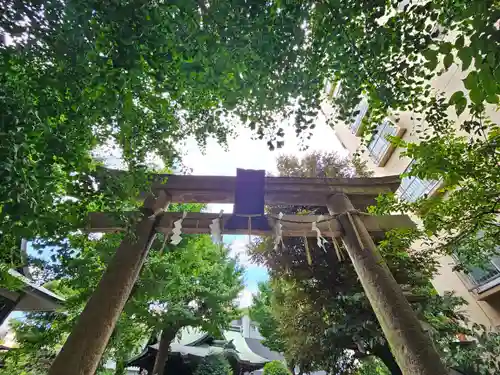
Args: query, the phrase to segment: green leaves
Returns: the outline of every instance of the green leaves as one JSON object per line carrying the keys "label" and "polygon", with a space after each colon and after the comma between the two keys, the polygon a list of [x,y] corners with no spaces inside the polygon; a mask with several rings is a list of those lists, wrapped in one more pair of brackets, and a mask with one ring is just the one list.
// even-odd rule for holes
{"label": "green leaves", "polygon": [[454,47],[458,50],[462,49],[464,46],[464,39],[465,41],[464,35],[461,35],[456,39]]}
{"label": "green leaves", "polygon": [[[229,256],[228,249],[213,243],[209,236],[182,236],[186,238],[177,246],[169,246],[161,252],[158,243],[147,261],[135,294],[126,306],[125,311],[141,319],[145,319],[152,328],[159,330],[169,326],[180,328],[187,326],[199,327],[204,330],[213,333],[226,326],[238,314],[234,302],[242,288],[242,271]],[[155,311],[151,311],[150,306],[156,303],[160,308]],[[162,309],[162,305],[169,305],[168,310]]]}
{"label": "green leaves", "polygon": [[449,103],[452,105],[454,105],[456,110],[457,116],[461,115],[465,109],[467,105],[467,100],[464,95],[463,91],[456,91],[451,97]]}
{"label": "green leaves", "polygon": [[210,356],[204,357],[194,372],[194,375],[232,375],[233,373],[231,366],[227,359],[222,355],[208,355]]}
{"label": "green leaves", "polygon": [[[106,352],[106,356],[123,365],[132,357],[140,352],[152,333],[160,331],[167,327],[194,326],[213,333],[226,327],[239,313],[234,301],[243,287],[242,280],[242,270],[229,255],[229,250],[212,242],[209,236],[195,236],[183,235],[183,241],[177,246],[164,246],[161,239],[154,243],[149,256],[116,327]],[[45,348],[51,353],[55,353],[70,330],[84,305],[97,284],[109,261],[119,245],[123,234],[107,234],[99,239],[89,239],[86,234],[75,234],[59,249],[55,249],[56,263],[46,264],[44,268],[61,281],[49,283],[59,291],[64,291],[67,297],[66,310],[64,314],[32,314],[38,319],[26,320],[19,332],[28,332],[31,336],[18,342],[22,345],[16,352],[28,356],[31,352]],[[34,367],[44,365],[36,362],[45,360],[36,356],[31,363]],[[45,334],[44,325],[53,327]],[[27,369],[28,366],[22,368],[14,367],[18,371]],[[200,210],[199,205],[190,208]],[[176,207],[182,210],[190,207]],[[41,334],[51,335],[39,338]]]}
{"label": "green leaves", "polygon": [[249,310],[250,318],[259,324],[259,332],[264,338],[264,345],[274,351],[283,353],[286,349],[284,338],[279,331],[279,322],[273,315],[272,305],[273,291],[269,282],[262,282],[258,284],[258,293],[253,298],[252,304]]}
{"label": "green leaves", "polygon": [[463,81],[464,82],[464,86],[469,90],[477,90],[479,86],[479,77],[477,72],[475,71],[471,71]]}
{"label": "green leaves", "polygon": [[469,91],[469,95],[472,102],[477,105],[482,105],[485,100],[490,103],[498,103],[498,96],[500,92],[494,77],[489,68],[487,66],[482,68],[479,72],[475,71],[470,72],[464,80],[464,85]]}
{"label": "green leaves", "polygon": [[265,364],[263,371],[263,375],[290,375],[290,373],[283,363],[279,361],[272,361],[270,362]]}
{"label": "green leaves", "polygon": [[438,60],[438,51],[431,49],[429,49],[423,52],[423,56],[426,58],[427,62],[428,63],[424,64],[426,68],[432,71],[437,68]]}
{"label": "green leaves", "polygon": [[453,60],[454,58],[452,53],[448,53],[444,58],[443,63],[446,69],[447,69],[453,64]]}
{"label": "green leaves", "polygon": [[[479,72],[479,78],[481,82],[483,90],[484,90],[487,97],[495,98],[500,92],[500,90],[497,90],[497,83],[495,78],[489,66],[484,64]],[[496,103],[495,101],[492,103]]]}
{"label": "green leaves", "polygon": [[[127,188],[117,183],[115,195],[91,184],[96,164],[109,162],[110,155],[119,156],[118,166],[142,174],[149,155],[158,156],[168,167],[178,160],[182,141],[191,136],[203,146],[209,136],[223,143],[231,135],[237,122],[227,118],[252,119],[255,128],[280,147],[279,117],[289,116],[290,101],[300,96],[303,112],[315,115],[319,110],[317,71],[305,69],[306,51],[302,51],[306,32],[302,27],[305,14],[286,7],[286,22],[279,16],[270,14],[268,4],[254,4],[250,14],[240,11],[236,3],[220,4],[202,11],[198,2],[188,1],[182,6],[163,2],[115,1],[100,7],[91,2],[82,4],[50,0],[41,5],[35,2],[13,5],[0,21],[0,29],[13,35],[27,35],[8,45],[0,40],[0,105],[2,112],[0,127],[3,142],[0,146],[2,185],[0,189],[0,232],[4,233],[0,245],[10,255],[22,238],[53,237],[61,238],[82,228],[90,206],[119,206],[129,204],[139,187],[132,178]],[[296,119],[301,128],[308,129],[310,119],[303,116]]]}
{"label": "green leaves", "polygon": [[461,59],[462,63],[462,70],[464,71],[468,69],[471,64],[473,56],[473,51],[471,47],[463,47],[465,48],[460,48],[457,53],[457,56]]}
{"label": "green leaves", "polygon": [[450,42],[444,42],[439,45],[439,52],[446,55],[451,53],[453,46]]}

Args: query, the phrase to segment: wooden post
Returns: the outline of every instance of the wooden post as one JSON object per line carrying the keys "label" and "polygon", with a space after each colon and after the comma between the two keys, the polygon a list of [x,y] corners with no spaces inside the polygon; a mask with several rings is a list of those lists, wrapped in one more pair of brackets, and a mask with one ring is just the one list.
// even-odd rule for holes
{"label": "wooden post", "polygon": [[344,232],[343,238],[349,255],[366,294],[377,317],[397,363],[405,375],[447,375],[448,373],[430,339],[423,330],[417,317],[383,259],[369,234],[347,196],[343,192],[330,197],[328,201],[328,207],[330,214],[337,215]]}
{"label": "wooden post", "polygon": [[14,311],[17,305],[22,299],[25,295],[25,291],[20,290],[16,292],[19,294],[17,298],[15,300],[11,300],[7,298],[3,297],[5,299],[4,300],[0,306],[0,325],[2,325],[10,314]]}
{"label": "wooden post", "polygon": [[144,205],[147,212],[144,217],[137,225],[135,234],[127,235],[121,243],[103,275],[96,289],[88,301],[74,328],[53,363],[49,371],[49,375],[94,375],[99,362],[118,319],[129,296],[144,262],[155,235],[155,227],[157,215],[167,208],[170,200],[165,191],[160,191],[158,198],[148,197]]}

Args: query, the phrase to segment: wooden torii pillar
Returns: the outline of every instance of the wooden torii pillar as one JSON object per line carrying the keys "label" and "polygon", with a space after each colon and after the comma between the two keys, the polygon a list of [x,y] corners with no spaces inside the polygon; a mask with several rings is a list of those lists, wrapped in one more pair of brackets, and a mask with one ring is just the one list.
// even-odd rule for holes
{"label": "wooden torii pillar", "polygon": [[329,197],[327,206],[330,214],[337,215],[343,231],[342,237],[346,246],[347,251],[367,297],[375,313],[394,356],[404,375],[443,375],[448,373],[428,336],[424,331],[416,315],[390,271],[365,226],[359,213],[354,207],[346,194],[338,193]]}
{"label": "wooden torii pillar", "polygon": [[[378,217],[359,215],[366,207],[375,203],[375,199],[379,194],[396,191],[400,181],[396,175],[389,177],[344,179],[267,177],[265,181],[265,204],[326,206],[336,219],[327,224],[317,224],[323,234],[330,237],[342,237],[363,287],[379,321],[398,364],[405,375],[445,375],[447,372],[429,338],[424,332],[415,314],[371,239],[397,227],[414,225],[406,216],[386,216]],[[143,219],[137,224],[135,236],[127,236],[117,250],[95,291],[87,303],[74,328],[50,369],[49,375],[93,375],[96,369],[117,321],[134,285],[157,230],[169,234],[172,221],[180,217],[180,213],[162,213],[170,202],[187,203],[232,203],[234,198],[236,182],[235,177],[212,176],[158,176],[161,181],[168,177],[167,184],[157,183],[152,186],[157,196],[146,199]],[[218,215],[198,213],[189,213],[183,222],[183,233],[209,233],[208,226]],[[312,222],[318,220],[313,216],[293,216],[294,224],[283,225],[283,236],[317,236],[311,229]],[[91,230],[97,232],[115,231],[124,227],[124,223],[117,223],[113,215],[97,213],[91,217]],[[266,234],[263,230],[252,234]],[[223,216],[222,221],[227,220],[228,216]]]}

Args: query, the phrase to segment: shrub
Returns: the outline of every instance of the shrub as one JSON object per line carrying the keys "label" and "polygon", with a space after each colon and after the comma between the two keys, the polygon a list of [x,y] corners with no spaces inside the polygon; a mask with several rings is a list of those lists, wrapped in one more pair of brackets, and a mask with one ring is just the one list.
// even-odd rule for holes
{"label": "shrub", "polygon": [[289,371],[283,363],[279,361],[272,361],[268,363],[264,366],[264,368],[263,375],[290,375]]}
{"label": "shrub", "polygon": [[225,357],[221,355],[211,355],[204,358],[198,366],[195,372],[195,375],[232,375],[233,373],[232,369],[229,363]]}
{"label": "shrub", "polygon": [[386,366],[377,358],[373,357],[369,357],[360,361],[359,367],[355,375],[389,375],[390,373]]}

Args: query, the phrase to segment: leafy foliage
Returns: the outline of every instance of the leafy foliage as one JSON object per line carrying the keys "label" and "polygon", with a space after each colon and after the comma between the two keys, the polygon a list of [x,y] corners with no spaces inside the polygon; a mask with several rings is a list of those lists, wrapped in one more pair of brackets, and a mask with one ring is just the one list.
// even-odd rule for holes
{"label": "leafy foliage", "polygon": [[[2,106],[1,134],[2,186],[0,193],[3,261],[7,264],[20,262],[12,254],[22,237],[65,235],[79,225],[89,205],[104,198],[88,180],[95,170],[92,150],[118,146],[131,172],[139,170],[149,152],[169,161],[178,156],[178,142],[192,135],[203,144],[209,135],[223,142],[232,131],[235,118],[255,131],[261,139],[269,139],[270,148],[280,147],[284,133],[279,121],[290,117],[297,134],[312,132],[321,106],[321,92],[326,80],[341,81],[342,89],[335,102],[339,120],[350,120],[362,95],[371,105],[364,128],[368,137],[384,116],[390,114],[397,118],[402,110],[414,113],[419,128],[424,124],[440,133],[451,106],[457,113],[471,115],[467,120],[460,119],[457,126],[472,134],[484,132],[487,138],[472,146],[473,151],[482,150],[489,166],[498,144],[498,126],[490,126],[484,114],[488,104],[497,105],[499,101],[498,4],[493,0],[411,2],[403,7],[400,1],[350,0],[315,2],[270,2],[246,4],[237,0],[209,5],[193,0],[177,3],[126,1],[103,2],[87,1],[4,1],[0,4],[5,11],[0,23],[0,74]],[[465,72],[464,87],[449,98],[436,97],[429,82],[454,67]],[[494,198],[484,196],[491,210],[496,211]],[[79,201],[61,199],[68,196]]]}
{"label": "leafy foliage", "polygon": [[263,344],[271,350],[282,353],[285,352],[285,343],[280,334],[279,336],[278,329],[279,325],[277,320],[273,317],[272,310],[272,303],[271,299],[273,298],[272,289],[269,283],[258,283],[258,293],[254,295],[251,307],[249,310],[250,318],[259,323],[259,331],[264,338]]}
{"label": "leafy foliage", "polygon": [[[283,238],[284,245],[274,249],[274,244],[269,237],[253,244],[251,249],[252,257],[255,261],[268,267],[271,274],[271,283],[259,285],[259,295],[255,297],[250,314],[259,324],[260,330],[265,338],[265,343],[276,350],[282,351],[292,368],[296,365],[305,372],[321,369],[333,372],[351,366],[344,357],[343,350],[337,351],[335,347],[345,345],[349,348],[356,345],[348,332],[347,344],[342,344],[338,341],[325,342],[325,331],[329,325],[324,321],[332,321],[331,314],[336,314],[345,323],[349,318],[358,319],[345,308],[334,306],[330,300],[346,301],[345,291],[356,284],[357,299],[372,316],[370,307],[362,292],[361,286],[357,283],[354,269],[345,262],[339,263],[332,244],[328,244],[325,251],[310,242],[309,246],[313,263],[309,267],[302,238]],[[334,154],[312,153],[302,160],[285,156],[278,159],[278,170],[280,175],[305,176],[345,177],[354,175],[358,170],[360,175],[367,175],[366,167],[360,166],[356,172],[356,166]],[[279,207],[280,211],[288,213],[304,212],[326,213],[325,207]],[[340,272],[332,272],[332,269],[338,270],[341,265]]]}
{"label": "leafy foliage", "polygon": [[21,350],[16,348],[8,352],[4,357],[4,365],[0,372],[1,374],[10,375],[18,374],[27,375],[36,375],[47,372],[57,352],[55,348],[49,344],[61,339],[59,327],[52,327],[50,322],[54,321],[54,313],[31,313],[22,321],[11,320],[9,323],[11,327],[16,333],[16,341],[20,343],[22,348]]}
{"label": "leafy foliage", "polygon": [[232,375],[233,372],[229,363],[225,357],[220,355],[211,355],[204,358],[197,367],[195,371],[195,375]]}
{"label": "leafy foliage", "polygon": [[[308,245],[312,261],[308,264],[303,238],[284,238],[284,245],[275,249],[272,240],[266,238],[253,244],[251,250],[253,260],[270,268],[271,282],[259,286],[259,292],[250,311],[252,318],[258,322],[266,344],[284,352],[288,362],[293,360],[303,372],[320,369],[336,373],[349,373],[357,369],[357,357],[371,355],[377,357],[388,367],[392,374],[402,374],[397,366],[371,307],[358,280],[351,263],[344,257],[338,257],[331,243],[327,244],[324,251],[312,240]],[[488,342],[491,358],[495,358],[497,335],[480,329],[467,328],[467,319],[458,310],[465,301],[452,295],[438,296],[429,283],[436,270],[436,263],[432,250],[408,251],[412,244],[421,235],[419,230],[389,232],[387,237],[378,243],[379,249],[396,280],[408,296],[410,302],[449,364],[462,368],[466,365],[465,352],[472,356],[481,353],[481,346],[471,346],[457,354],[456,335],[461,333],[469,337],[481,337]],[[322,208],[308,206],[307,210],[323,213]],[[490,366],[487,359],[480,361],[478,357],[476,363],[483,363],[484,369]],[[319,169],[312,169],[319,175],[323,172]],[[283,169],[285,173],[293,169]],[[292,212],[298,208],[288,208]]]}
{"label": "leafy foliage", "polygon": [[273,361],[266,363],[263,370],[263,375],[289,375],[289,371],[283,363],[279,361]]}
{"label": "leafy foliage", "polygon": [[380,213],[399,211],[413,213],[421,216],[423,228],[421,236],[427,246],[433,248],[435,252],[447,254],[455,253],[468,266],[480,266],[498,252],[500,233],[497,224],[499,183],[500,179],[498,172],[494,139],[485,141],[469,140],[454,134],[449,128],[447,133],[436,134],[425,143],[407,145],[407,154],[416,159],[409,174],[424,179],[443,180],[443,185],[437,196],[412,202],[401,201],[394,195],[380,197],[378,206],[372,211]]}
{"label": "leafy foliage", "polygon": [[359,158],[349,159],[341,156],[334,152],[321,152],[313,151],[300,158],[293,155],[282,155],[278,156],[276,162],[278,171],[280,176],[299,177],[320,177],[325,178],[346,177],[369,177],[373,175],[372,171],[367,169],[366,162],[362,162]]}
{"label": "leafy foliage", "polygon": [[[235,1],[209,6],[195,0],[179,3],[128,1],[4,1],[0,2],[3,12],[0,21],[0,93],[2,112],[0,131],[2,138],[0,172],[3,181],[0,193],[1,262],[8,267],[20,265],[17,252],[21,238],[62,238],[84,226],[87,211],[94,209],[120,209],[124,198],[133,198],[146,184],[145,165],[149,156],[156,155],[168,165],[178,158],[180,144],[188,137],[194,137],[203,145],[209,136],[223,143],[239,121],[255,130],[262,139],[285,115],[297,117],[297,127],[305,130],[312,124],[304,122],[303,111],[319,106],[319,86],[313,72],[298,69],[302,59],[300,46],[305,42],[305,31],[299,27],[304,13],[300,8],[291,11],[285,23],[273,4],[255,2],[249,10]],[[115,148],[131,174],[105,188],[96,169],[96,156],[110,153]],[[294,111],[291,101],[303,95],[300,112]]]}
{"label": "leafy foliage", "polygon": [[[236,118],[268,140],[270,148],[279,147],[284,132],[277,121],[290,116],[297,133],[312,131],[321,100],[320,92],[326,79],[342,81],[341,95],[334,99],[339,120],[350,120],[362,95],[366,97],[371,108],[362,123],[367,142],[384,116],[412,112],[419,143],[393,142],[406,150],[404,154],[417,160],[409,174],[425,179],[442,179],[445,184],[440,193],[448,199],[424,199],[411,203],[398,201],[394,196],[381,197],[377,211],[425,213],[422,232],[398,234],[403,245],[419,236],[433,252],[457,253],[466,265],[480,265],[497,250],[499,235],[497,216],[500,192],[498,165],[499,126],[487,116],[499,101],[498,3],[494,0],[441,0],[411,3],[401,8],[399,1],[349,0],[318,2],[270,2],[250,4],[233,1],[207,5],[197,0],[178,3],[127,1],[102,2],[88,1],[0,1],[4,13],[0,21],[0,97],[2,108],[0,162],[0,271],[22,264],[17,251],[21,238],[59,242],[70,235],[78,242],[76,258],[97,266],[84,272],[75,290],[84,300],[106,262],[106,245],[101,248],[103,256],[93,256],[93,243],[72,234],[83,227],[88,210],[122,209],[149,182],[144,163],[150,151],[168,162],[177,157],[179,142],[192,135],[202,144],[209,135],[223,142]],[[300,268],[297,264],[303,261],[302,243],[289,243],[295,252],[267,258],[268,265],[287,276],[306,304],[308,292],[321,283],[306,282],[318,267],[337,263],[313,249],[313,266]],[[97,149],[119,147],[130,173],[118,179],[99,168],[93,155]],[[464,71],[464,88],[447,97],[434,93],[430,81],[454,68]],[[409,261],[395,249],[393,272]],[[422,278],[416,271],[409,277],[424,280],[433,267],[427,263]],[[80,301],[75,298],[74,310],[65,319],[72,320],[77,314]],[[63,247],[58,254],[61,258],[76,255]],[[351,297],[363,307],[363,298],[355,293]],[[456,135],[456,128],[467,134],[466,139]],[[299,208],[321,212],[321,208]],[[450,115],[453,106],[458,117]]]}
{"label": "leafy foliage", "polygon": [[[341,82],[342,89],[335,101],[337,120],[351,120],[361,96],[365,96],[371,108],[362,123],[368,140],[386,114],[398,119],[401,113],[412,113],[421,144],[407,146],[409,156],[419,159],[411,175],[452,181],[445,190],[458,198],[432,208],[427,230],[438,233],[457,218],[456,202],[474,202],[472,192],[479,191],[478,205],[459,207],[471,215],[449,238],[463,243],[474,237],[479,227],[491,238],[499,237],[491,216],[498,213],[498,125],[491,124],[485,113],[499,102],[498,4],[493,0],[411,2],[403,7],[400,1],[348,0],[317,2],[272,2],[244,4],[237,0],[209,5],[193,0],[181,4],[157,2],[33,1],[1,1],[5,13],[0,22],[0,95],[2,102],[0,165],[3,183],[0,191],[1,269],[21,264],[17,251],[21,238],[61,238],[83,226],[87,211],[97,208],[119,207],[146,184],[143,166],[151,152],[168,163],[178,156],[180,142],[192,135],[203,145],[209,135],[223,142],[234,129],[235,119],[254,130],[259,138],[268,139],[270,148],[281,147],[284,133],[280,120],[290,117],[297,134],[310,133],[314,128],[326,80]],[[96,151],[106,152],[115,146],[120,150],[132,176],[120,181],[109,189],[96,182]],[[464,72],[464,88],[447,98],[435,94],[429,82],[455,68]],[[446,133],[451,122],[474,138],[470,143]],[[460,119],[448,116],[453,106]],[[483,218],[477,227],[473,222],[475,217]],[[456,156],[450,167],[449,157]]]}
{"label": "leafy foliage", "polygon": [[[199,327],[210,332],[216,332],[227,325],[238,313],[234,300],[242,288],[242,271],[228,255],[228,249],[212,243],[208,236],[186,236],[178,246],[167,245],[164,249],[161,241],[156,242],[114,331],[102,362],[112,358],[116,363],[117,369],[116,374],[120,374],[129,359],[140,351],[151,336],[163,330],[173,331],[172,340],[180,328],[187,326]],[[61,289],[72,292],[67,294],[66,313],[31,313],[14,327],[20,348],[14,351],[5,370],[6,375],[13,369],[28,369],[32,366],[40,371],[49,365],[75,322],[121,240],[122,234],[108,234],[98,240],[89,238],[82,234],[74,234],[63,248],[55,249],[59,262],[47,266],[58,280],[55,284]]]}
{"label": "leafy foliage", "polygon": [[363,359],[360,363],[358,368],[356,371],[356,375],[390,375],[383,363],[372,357],[368,357]]}
{"label": "leafy foliage", "polygon": [[[411,2],[403,7],[393,1],[372,3],[369,11],[362,10],[362,2],[347,8],[348,17],[342,22],[345,12],[324,14],[319,17],[322,27],[336,36],[321,35],[333,41],[323,50],[330,60],[331,76],[342,82],[342,90],[337,98],[332,99],[337,109],[333,121],[351,122],[361,97],[368,101],[369,111],[363,120],[364,144],[368,143],[383,119],[387,117],[397,122],[404,118],[412,134],[408,143],[391,137],[391,141],[403,150],[402,155],[414,160],[413,168],[404,175],[443,182],[437,197],[411,202],[400,202],[393,196],[381,198],[378,213],[399,212],[412,213],[422,217],[423,229],[420,238],[436,252],[448,254],[457,253],[464,264],[470,267],[484,265],[485,261],[498,251],[499,237],[497,216],[499,212],[500,177],[498,173],[499,127],[496,111],[499,102],[500,86],[496,85],[500,55],[497,50],[495,39],[500,31],[498,23],[499,5],[492,1],[453,1]],[[457,82],[462,78],[463,88],[447,94],[437,82]],[[318,49],[324,43],[318,41]],[[332,8],[332,3],[324,6]]]}
{"label": "leafy foliage", "polygon": [[193,238],[185,239],[186,243],[179,248],[169,246],[163,253],[154,254],[147,262],[130,302],[125,309],[132,315],[140,315],[148,318],[148,324],[154,325],[158,328],[174,326],[178,329],[184,326],[198,326],[205,330],[214,333],[228,324],[237,313],[233,302],[242,288],[242,271],[228,255],[228,250],[212,243],[209,236],[199,236]]}
{"label": "leafy foliage", "polygon": [[[451,103],[460,114],[466,108],[476,118],[484,111],[486,103],[498,104],[499,87],[493,83],[498,72],[498,55],[494,39],[498,32],[498,8],[493,1],[472,1],[465,3],[457,1],[438,1],[426,2],[411,2],[403,7],[398,1],[384,2],[357,2],[325,3],[315,11],[315,21],[312,32],[312,39],[316,41],[315,45],[326,58],[327,67],[331,76],[342,81],[342,92],[336,103],[341,107],[340,116],[346,120],[353,114],[361,92],[367,98],[370,108],[366,130],[369,134],[374,126],[389,111],[412,111],[423,114],[436,98],[428,81],[443,74],[454,64],[463,71],[468,71],[465,80],[465,88],[470,94],[466,96],[456,92]],[[337,6],[343,11],[335,12]]]}
{"label": "leafy foliage", "polygon": [[466,374],[479,375],[488,375],[500,371],[500,366],[497,359],[500,354],[500,333],[490,331],[484,327],[474,325],[466,331],[467,335],[472,339],[472,342],[464,343],[449,343],[442,352],[445,359],[450,367],[457,369]]}
{"label": "leafy foliage", "polygon": [[[310,284],[318,284],[316,293],[311,295],[312,286],[306,287],[307,281],[285,281],[273,276],[271,285],[264,285],[259,288],[260,292],[254,299],[254,306],[251,310],[252,317],[265,329],[259,330],[265,338],[265,344],[283,348],[288,362],[296,364],[305,372],[315,369],[333,369],[341,374],[348,374],[357,369],[356,358],[369,355],[377,357],[389,368],[392,374],[401,374],[394,360],[374,315],[362,291],[356,289],[344,291],[337,299],[330,296],[318,297],[320,291],[324,294],[330,293],[326,288],[319,290],[321,281],[316,278],[308,279]],[[465,301],[452,295],[439,296],[429,290],[427,295],[422,293],[423,298],[412,304],[448,366],[461,370],[467,373],[486,375],[497,370],[498,342],[499,334],[476,325],[470,326],[467,318],[459,311]],[[458,342],[457,335],[469,338],[470,341]]]}
{"label": "leafy foliage", "polygon": [[[392,194],[379,198],[379,204],[372,212],[386,214],[397,212],[411,213],[421,218],[422,226],[418,232],[397,234],[402,241],[418,239],[430,254],[454,254],[460,260],[456,268],[466,272],[475,267],[488,268],[488,260],[497,255],[500,248],[498,219],[500,187],[498,174],[499,128],[497,112],[500,93],[497,76],[500,57],[495,39],[499,33],[499,7],[494,1],[450,1],[412,2],[400,8],[398,1],[371,3],[370,10],[362,10],[363,2],[358,2],[347,10],[321,17],[324,38],[316,44],[320,49],[324,40],[333,40],[324,51],[332,71],[333,80],[341,81],[342,89],[339,96],[333,99],[336,109],[336,120],[351,122],[361,97],[366,97],[370,109],[363,120],[364,146],[368,143],[382,120],[387,116],[397,122],[404,116],[412,122],[410,142],[404,142],[389,136],[391,143],[403,149],[402,156],[415,160],[412,167],[403,177],[415,176],[423,180],[441,181],[438,193],[430,198],[425,196],[413,202],[402,201]],[[466,323],[461,319],[431,319],[432,325],[437,324],[443,331],[434,338],[439,341],[449,365],[457,365],[467,371],[487,374],[496,372],[497,365],[489,360],[497,357],[495,345],[497,335],[479,327],[464,328]],[[451,343],[450,334],[465,331],[478,342],[474,345],[465,347]],[[447,82],[463,80],[463,88],[449,94],[441,92],[435,83],[439,78],[442,83],[446,76]],[[432,308],[436,314],[441,311],[440,304],[448,306],[445,299]],[[487,346],[489,354],[481,359],[477,357]],[[446,307],[445,311],[455,311],[458,305],[454,303],[454,309]],[[467,363],[475,363],[472,370]],[[388,7],[393,7],[393,13],[388,12]],[[483,340],[492,346],[480,344]]]}

